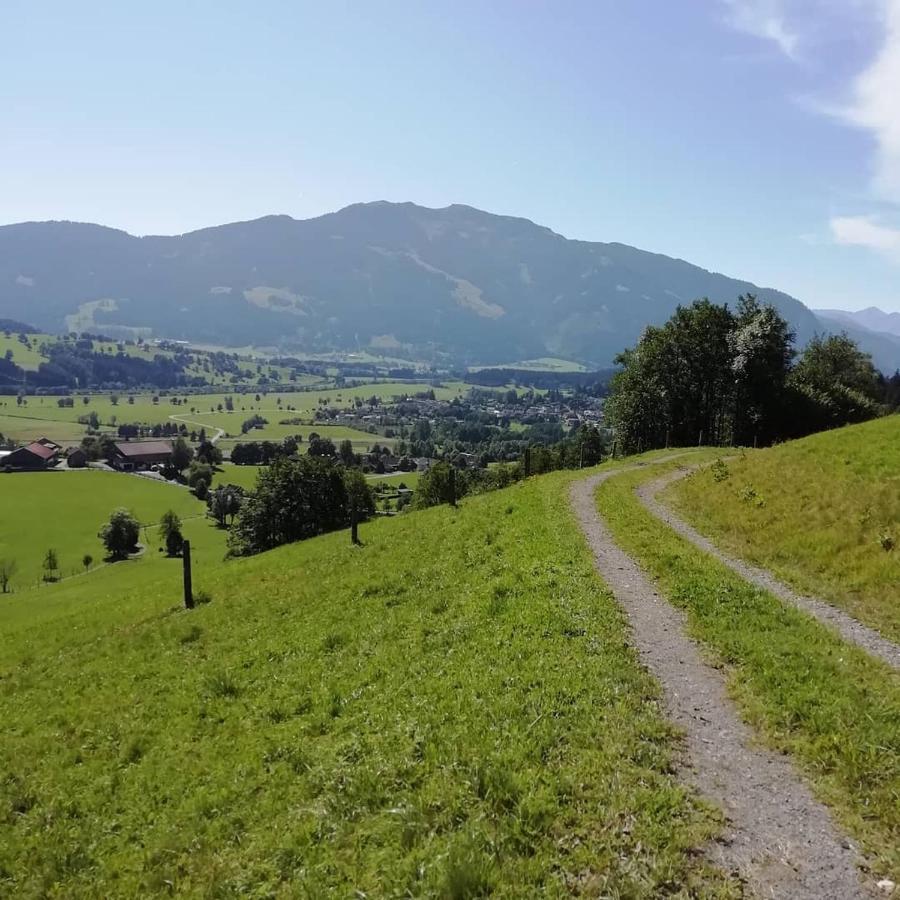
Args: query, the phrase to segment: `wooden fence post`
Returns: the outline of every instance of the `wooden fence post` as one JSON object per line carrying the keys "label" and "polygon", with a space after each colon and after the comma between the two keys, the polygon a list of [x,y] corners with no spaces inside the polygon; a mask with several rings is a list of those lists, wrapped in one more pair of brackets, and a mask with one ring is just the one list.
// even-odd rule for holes
{"label": "wooden fence post", "polygon": [[194,600],[192,590],[192,582],[191,561],[190,542],[185,540],[182,547],[183,567],[184,605],[186,609],[194,609]]}
{"label": "wooden fence post", "polygon": [[352,544],[357,545],[359,544],[358,531],[358,514],[355,503],[351,505],[351,540]]}

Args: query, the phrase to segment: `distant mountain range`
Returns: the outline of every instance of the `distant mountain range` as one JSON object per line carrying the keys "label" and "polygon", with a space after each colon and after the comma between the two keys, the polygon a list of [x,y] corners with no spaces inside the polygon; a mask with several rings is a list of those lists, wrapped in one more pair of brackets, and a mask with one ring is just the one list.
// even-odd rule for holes
{"label": "distant mountain range", "polygon": [[858,311],[828,310],[814,310],[819,317],[836,323],[853,327],[861,327],[877,333],[885,334],[900,338],[900,312],[885,312],[876,307],[868,307]]}
{"label": "distant mountain range", "polygon": [[561,357],[596,367],[609,365],[619,351],[634,344],[647,324],[664,322],[677,306],[701,297],[731,302],[747,291],[776,306],[796,330],[801,344],[817,332],[847,329],[886,370],[900,366],[900,336],[876,333],[854,321],[820,317],[790,295],[707,271],[688,263],[621,244],[572,241],[527,220],[495,215],[459,205],[433,210],[409,203],[358,204],[308,221],[278,216],[209,228],[179,236],[138,238],[113,228],[68,222],[25,223],[0,227],[0,316],[29,321],[47,330],[101,331],[116,336],[132,333],[230,346],[279,346],[286,352],[375,351],[406,358],[451,360],[460,363],[500,364],[544,356]]}

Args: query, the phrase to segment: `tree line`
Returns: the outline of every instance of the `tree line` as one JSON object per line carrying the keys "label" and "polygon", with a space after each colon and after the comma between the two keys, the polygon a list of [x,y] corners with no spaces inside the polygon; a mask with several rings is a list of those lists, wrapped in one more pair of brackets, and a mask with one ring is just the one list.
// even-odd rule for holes
{"label": "tree line", "polygon": [[900,395],[900,373],[886,380],[875,368],[871,360],[846,334],[814,337],[798,356],[794,334],[779,312],[748,294],[740,297],[735,310],[704,299],[678,309],[662,327],[648,327],[637,345],[617,357],[622,369],[613,377],[605,411],[607,423],[613,428],[619,452],[629,453],[672,445],[763,445],[829,428],[870,419],[887,411]]}

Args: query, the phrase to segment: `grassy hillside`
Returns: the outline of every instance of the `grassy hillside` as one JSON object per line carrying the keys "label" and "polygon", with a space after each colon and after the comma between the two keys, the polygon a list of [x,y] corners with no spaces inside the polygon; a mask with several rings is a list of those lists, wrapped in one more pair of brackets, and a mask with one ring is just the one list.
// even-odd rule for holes
{"label": "grassy hillside", "polygon": [[673,734],[660,716],[656,689],[630,649],[623,617],[596,575],[566,503],[569,474],[555,474],[446,508],[366,524],[357,549],[343,532],[227,564],[202,555],[194,577],[214,600],[188,613],[175,604],[177,572],[161,560],[152,565],[127,564],[0,602],[0,721],[0,892],[12,896],[400,896],[554,896],[578,893],[607,896],[734,895],[738,887],[703,866],[694,850],[716,831],[714,819],[672,777]]}
{"label": "grassy hillside", "polygon": [[771,570],[797,588],[822,597],[895,640],[900,640],[900,417],[895,416],[820,434],[765,450],[745,453],[717,471],[703,470],[671,488],[665,497],[695,526],[734,553]]}
{"label": "grassy hillside", "polygon": [[139,477],[95,470],[84,469],[66,472],[0,474],[0,499],[3,505],[3,514],[0,518],[0,558],[15,559],[19,565],[13,587],[20,589],[40,581],[42,574],[41,562],[48,548],[54,548],[58,554],[62,574],[66,576],[82,571],[82,557],[89,553],[98,564],[106,553],[96,533],[118,506],[130,509],[142,525],[156,526],[163,512],[173,508],[182,518],[205,515],[206,507],[184,488]]}
{"label": "grassy hillside", "polygon": [[686,611],[690,631],[729,672],[729,686],[745,717],[771,746],[793,755],[819,797],[829,804],[869,853],[876,869],[894,878],[900,870],[900,805],[897,801],[900,784],[900,681],[892,670],[808,616],[745,581],[709,555],[693,547],[645,509],[633,493],[636,485],[664,474],[661,467],[627,473],[606,482],[598,493],[599,507],[619,544],[645,566],[668,598]]}

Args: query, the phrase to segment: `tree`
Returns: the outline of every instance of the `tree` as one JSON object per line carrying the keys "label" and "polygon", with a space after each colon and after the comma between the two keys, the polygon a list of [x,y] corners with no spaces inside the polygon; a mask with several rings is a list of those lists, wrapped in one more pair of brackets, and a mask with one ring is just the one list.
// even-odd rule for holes
{"label": "tree", "polygon": [[341,468],[328,458],[306,456],[295,459],[278,458],[267,468],[260,472],[254,493],[246,499],[229,534],[229,550],[234,555],[247,555],[344,527],[348,524],[347,495]]}
{"label": "tree", "polygon": [[226,520],[230,520],[230,524],[234,524],[234,519],[240,510],[245,493],[241,488],[235,485],[230,484],[219,487],[208,494],[207,501],[209,513],[221,528],[226,527]]}
{"label": "tree", "polygon": [[195,490],[200,481],[205,481],[207,487],[212,483],[213,477],[213,471],[211,466],[206,463],[195,460],[190,463],[187,479],[188,486]]}
{"label": "tree", "polygon": [[375,512],[375,505],[373,495],[369,485],[361,471],[356,468],[345,468],[343,478],[347,499],[353,544],[358,542],[356,527],[359,522],[367,518]]}
{"label": "tree", "polygon": [[93,556],[90,554],[85,554],[82,559],[82,564],[85,570],[85,571],[89,571],[93,563]]}
{"label": "tree", "polygon": [[12,579],[16,572],[18,567],[16,561],[8,558],[0,559],[0,593],[5,594],[10,593],[10,587]]}
{"label": "tree", "polygon": [[179,437],[173,442],[171,462],[170,465],[175,471],[180,473],[189,466],[194,455],[192,448],[187,443],[183,437]]}
{"label": "tree", "polygon": [[181,520],[174,510],[167,510],[160,519],[160,528],[167,556],[172,557],[176,556],[181,553],[184,540],[181,530]]}
{"label": "tree", "polygon": [[306,453],[311,456],[328,457],[333,457],[337,454],[333,442],[329,439],[311,435]]}
{"label": "tree", "polygon": [[783,318],[773,308],[759,305],[753,296],[739,297],[737,314],[704,299],[678,309],[662,328],[648,327],[637,346],[617,357],[622,370],[614,376],[605,411],[621,450],[633,452],[671,444],[680,445],[748,442],[758,435],[767,442],[777,437],[781,429],[785,384],[793,353],[793,335]]}
{"label": "tree", "polygon": [[414,508],[423,508],[448,503],[453,503],[465,493],[465,481],[461,473],[456,471],[448,462],[441,462],[434,465],[420,478],[415,496]]}
{"label": "tree", "polygon": [[793,345],[795,336],[784,319],[773,307],[760,305],[755,296],[748,294],[739,298],[735,326],[729,338],[732,355],[731,369],[735,379],[734,392],[731,443],[740,445],[760,442],[767,445],[783,434],[786,414],[786,385],[795,353]]}
{"label": "tree", "polygon": [[571,460],[572,465],[589,467],[598,464],[601,460],[604,449],[603,440],[596,426],[582,425],[576,435],[574,448],[578,458]]}
{"label": "tree", "polygon": [[883,391],[879,376],[869,355],[859,350],[856,345],[846,334],[813,338],[803,352],[789,379],[793,417],[792,436],[867,420],[881,414],[884,410],[880,403]]}
{"label": "tree", "polygon": [[217,448],[212,442],[204,439],[199,445],[194,458],[211,466],[216,466],[221,464],[223,458],[222,451]]}
{"label": "tree", "polygon": [[140,532],[140,524],[126,508],[119,508],[112,513],[109,520],[99,531],[98,536],[103,542],[110,557],[114,560],[124,559],[136,549]]}
{"label": "tree", "polygon": [[57,551],[53,548],[49,548],[45,554],[42,565],[46,573],[44,577],[44,581],[54,581],[58,580],[58,574],[59,564]]}
{"label": "tree", "polygon": [[340,442],[338,453],[340,459],[344,465],[350,467],[356,465],[357,461],[357,457],[353,449],[352,440],[346,439]]}

